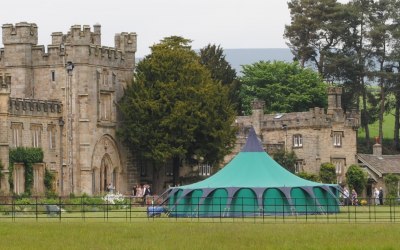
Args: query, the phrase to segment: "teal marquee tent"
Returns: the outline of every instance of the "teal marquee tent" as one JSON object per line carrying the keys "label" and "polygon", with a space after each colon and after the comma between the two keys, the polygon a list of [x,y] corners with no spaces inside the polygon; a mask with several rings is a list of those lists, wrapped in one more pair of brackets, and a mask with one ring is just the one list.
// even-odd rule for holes
{"label": "teal marquee tent", "polygon": [[316,214],[335,213],[339,211],[339,202],[337,196],[340,189],[339,185],[313,182],[303,179],[291,173],[274,161],[263,149],[252,127],[245,145],[239,154],[221,170],[212,176],[202,181],[188,185],[169,188],[166,203],[171,216],[196,217],[234,217],[281,214],[285,215],[304,214]]}

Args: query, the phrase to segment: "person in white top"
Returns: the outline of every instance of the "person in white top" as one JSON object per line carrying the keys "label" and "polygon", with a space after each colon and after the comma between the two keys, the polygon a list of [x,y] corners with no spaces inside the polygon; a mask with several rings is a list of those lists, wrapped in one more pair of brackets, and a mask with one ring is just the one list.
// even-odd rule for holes
{"label": "person in white top", "polygon": [[375,201],[375,205],[379,205],[379,191],[377,187],[375,187],[373,195]]}
{"label": "person in white top", "polygon": [[350,201],[349,203],[349,190],[345,187],[343,192],[344,204],[344,205],[348,206],[346,205],[349,205]]}

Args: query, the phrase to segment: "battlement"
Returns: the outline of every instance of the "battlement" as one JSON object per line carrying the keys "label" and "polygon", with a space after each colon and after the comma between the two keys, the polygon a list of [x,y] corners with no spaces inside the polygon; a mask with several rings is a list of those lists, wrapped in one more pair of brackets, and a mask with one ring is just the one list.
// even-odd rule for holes
{"label": "battlement", "polygon": [[[311,109],[307,112],[299,112],[276,114],[264,114],[260,124],[262,130],[281,130],[283,127],[288,129],[311,128],[317,129],[331,127],[333,122],[331,115],[327,114],[323,108],[316,107]],[[355,129],[359,127],[359,115],[354,109],[349,113],[343,114],[339,118],[340,121],[343,122],[345,127],[350,127]],[[245,127],[249,126],[253,124],[252,117],[250,116],[237,116],[236,122],[239,127]]]}
{"label": "battlement", "polygon": [[[130,68],[134,68],[134,56],[132,53],[136,53],[136,33],[132,32],[131,33],[123,32],[115,35],[115,48],[105,46],[101,46],[101,25],[95,24],[92,31],[90,25],[73,25],[66,35],[61,32],[54,32],[51,34],[52,38],[51,44],[47,46],[47,53],[44,45],[37,45],[37,25],[23,22],[15,25],[7,24],[3,24],[3,41],[5,45],[10,44],[20,44],[27,43],[31,45],[32,59],[30,63],[34,66],[56,65],[64,62],[63,56],[68,57],[76,63],[89,63],[115,67]],[[6,46],[0,49],[0,67],[4,61],[4,51],[9,48]],[[24,56],[27,51],[20,53],[17,49],[13,58]],[[11,55],[11,53],[6,54]]]}
{"label": "battlement", "polygon": [[52,101],[48,100],[44,100],[15,98],[10,98],[9,105],[9,110],[10,114],[15,115],[39,116],[60,116],[62,109],[62,103],[56,100]]}
{"label": "battlement", "polygon": [[137,37],[136,33],[132,32],[131,33],[123,32],[122,33],[116,34],[115,37],[115,48],[118,49],[119,49],[124,52],[136,52],[137,48],[136,46],[137,44]]}
{"label": "battlement", "polygon": [[14,25],[10,24],[4,24],[2,27],[2,40],[4,45],[17,44],[27,44],[36,45],[38,42],[38,34],[37,25],[34,23],[21,22]]}

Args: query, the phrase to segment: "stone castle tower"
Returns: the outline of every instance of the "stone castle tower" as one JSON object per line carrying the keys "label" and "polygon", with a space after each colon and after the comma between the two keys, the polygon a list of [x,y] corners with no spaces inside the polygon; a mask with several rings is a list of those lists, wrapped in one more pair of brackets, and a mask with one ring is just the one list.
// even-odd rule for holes
{"label": "stone castle tower", "polygon": [[[116,140],[117,117],[116,104],[123,94],[124,89],[131,80],[135,65],[136,33],[121,33],[115,35],[115,48],[101,46],[101,25],[94,25],[93,32],[89,26],[74,25],[66,35],[60,32],[52,33],[52,43],[46,47],[38,44],[38,28],[36,24],[23,22],[14,25],[5,23],[2,27],[2,39],[4,46],[0,51],[0,159],[3,165],[1,184],[1,190],[6,193],[10,191],[23,192],[24,181],[17,178],[14,182],[14,190],[9,190],[8,175],[23,176],[16,167],[13,174],[8,172],[9,150],[16,147],[41,147],[44,152],[44,167],[56,174],[56,189],[59,194],[80,193],[95,194],[103,191],[110,182],[119,192],[126,192],[134,182],[135,170],[126,149]],[[33,174],[42,175],[43,169]],[[33,176],[38,180],[44,176]],[[37,191],[44,188],[37,187]]]}

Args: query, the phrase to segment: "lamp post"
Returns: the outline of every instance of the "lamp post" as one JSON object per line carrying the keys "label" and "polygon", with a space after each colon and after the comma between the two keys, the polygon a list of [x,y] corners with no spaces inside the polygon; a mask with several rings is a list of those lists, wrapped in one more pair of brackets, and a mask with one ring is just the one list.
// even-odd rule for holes
{"label": "lamp post", "polygon": [[64,162],[63,157],[64,159],[63,151],[63,147],[62,136],[63,128],[65,123],[62,117],[59,118],[60,134],[60,170],[60,194],[63,195],[64,195],[64,182],[63,178],[64,178],[63,168]]}
{"label": "lamp post", "polygon": [[68,124],[67,128],[68,150],[68,161],[69,169],[71,176],[71,182],[70,186],[71,188],[71,192],[74,193],[74,180],[73,159],[73,121],[72,117],[73,113],[72,104],[72,73],[74,68],[74,64],[70,61],[69,60],[66,64],[67,78],[67,86],[66,90],[67,108]]}

